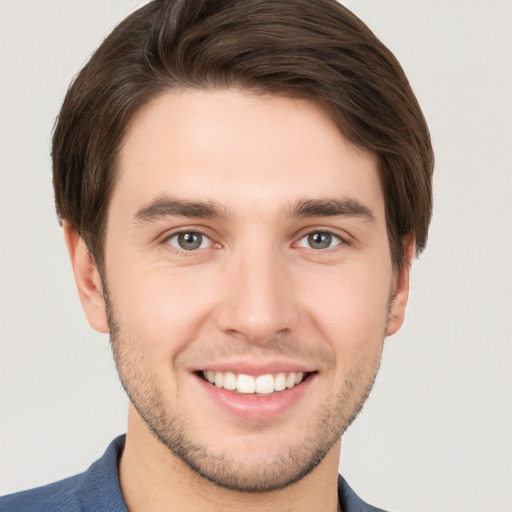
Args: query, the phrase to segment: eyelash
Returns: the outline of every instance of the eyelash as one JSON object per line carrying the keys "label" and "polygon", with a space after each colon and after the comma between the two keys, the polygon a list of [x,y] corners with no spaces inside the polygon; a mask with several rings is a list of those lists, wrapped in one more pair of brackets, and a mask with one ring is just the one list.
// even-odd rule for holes
{"label": "eyelash", "polygon": [[[168,249],[185,256],[192,256],[197,255],[197,252],[202,249],[215,248],[220,248],[221,244],[213,240],[205,231],[198,228],[193,228],[191,229],[184,229],[170,234],[165,237],[162,242]],[[350,245],[345,236],[343,236],[337,231],[329,229],[320,229],[312,229],[302,233],[298,239],[292,245],[301,249],[311,250],[317,253],[326,253],[341,249],[339,246]],[[200,235],[209,241],[209,246],[189,250],[171,245],[170,240],[185,234],[195,235],[194,234]],[[302,240],[314,234],[326,234],[338,240],[338,241],[334,246],[318,249],[311,247],[307,247],[299,245]]]}
{"label": "eyelash", "polygon": [[[191,229],[184,229],[170,234],[165,237],[162,242],[165,245],[171,250],[187,256],[191,256],[195,253],[200,249],[215,247],[220,247],[220,244],[215,242],[206,232],[202,230],[197,228]],[[172,246],[170,242],[171,239],[178,237],[181,235],[187,235],[185,234],[196,235],[200,235],[209,241],[211,243],[208,247],[192,250],[188,250],[177,247]]]}
{"label": "eyelash", "polygon": [[[340,233],[332,230],[326,229],[313,229],[301,235],[297,242],[293,244],[305,249],[309,249],[313,250],[318,253],[324,253],[328,251],[332,251],[337,249],[341,245],[348,245],[344,237],[342,237]],[[327,235],[337,240],[334,246],[320,249],[315,249],[312,247],[306,247],[298,245],[301,241],[313,235],[319,235],[317,234]]]}

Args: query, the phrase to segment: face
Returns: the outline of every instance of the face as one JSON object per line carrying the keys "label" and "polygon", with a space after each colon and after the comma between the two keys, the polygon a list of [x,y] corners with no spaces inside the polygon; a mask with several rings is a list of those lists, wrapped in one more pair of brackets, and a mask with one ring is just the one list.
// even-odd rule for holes
{"label": "face", "polygon": [[378,369],[384,338],[399,328],[407,295],[407,271],[393,271],[385,225],[384,204],[375,158],[348,145],[328,115],[308,101],[221,90],[208,92],[190,91],[166,93],[142,108],[134,118],[120,152],[119,173],[108,212],[103,283],[108,301],[111,335],[118,372],[138,414],[165,447],[197,473],[221,486],[246,491],[266,491],[291,484],[312,470],[328,454],[363,405]]}

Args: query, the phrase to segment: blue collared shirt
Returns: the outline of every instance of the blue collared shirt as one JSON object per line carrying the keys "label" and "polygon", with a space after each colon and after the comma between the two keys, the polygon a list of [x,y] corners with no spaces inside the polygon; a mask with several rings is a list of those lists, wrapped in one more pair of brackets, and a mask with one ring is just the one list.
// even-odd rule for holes
{"label": "blue collared shirt", "polygon": [[[44,486],[8,495],[0,498],[0,512],[128,512],[120,487],[118,472],[118,463],[124,447],[125,435],[118,437],[111,443],[102,457],[90,466],[88,470],[78,475]],[[342,512],[384,512],[365,503],[356,495],[343,478],[339,475],[338,484],[338,493]]]}

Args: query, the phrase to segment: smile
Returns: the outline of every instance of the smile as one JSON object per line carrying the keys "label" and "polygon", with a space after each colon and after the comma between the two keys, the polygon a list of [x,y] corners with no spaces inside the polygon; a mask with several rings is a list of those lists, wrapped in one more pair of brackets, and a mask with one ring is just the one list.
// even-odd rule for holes
{"label": "smile", "polygon": [[232,372],[210,371],[202,371],[200,374],[203,379],[219,388],[243,394],[255,394],[266,395],[292,388],[301,383],[308,374],[301,372],[281,372],[274,374],[266,374],[258,376],[253,376],[245,374],[237,374]]}

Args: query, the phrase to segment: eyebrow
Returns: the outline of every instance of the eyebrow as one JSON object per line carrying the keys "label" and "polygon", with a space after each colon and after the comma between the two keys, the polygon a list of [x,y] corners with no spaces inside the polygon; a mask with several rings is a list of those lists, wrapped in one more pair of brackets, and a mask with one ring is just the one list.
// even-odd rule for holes
{"label": "eyebrow", "polygon": [[359,217],[371,222],[375,222],[375,217],[370,209],[359,201],[352,198],[344,198],[340,199],[330,199],[326,200],[316,199],[308,199],[300,201],[294,205],[290,212],[290,216],[295,217],[333,217],[337,216],[354,217]]}
{"label": "eyebrow", "polygon": [[[133,217],[136,222],[148,222],[167,217],[175,216],[190,218],[227,218],[228,215],[223,207],[212,201],[191,201],[164,196],[156,199],[138,210]],[[288,215],[292,217],[333,217],[337,216],[354,217],[359,217],[374,223],[375,218],[371,210],[356,199],[350,198],[340,199],[308,199],[300,200],[290,207]]]}
{"label": "eyebrow", "polygon": [[134,220],[147,222],[166,217],[173,216],[192,218],[223,218],[227,217],[225,211],[218,205],[211,201],[192,201],[173,198],[165,196],[166,197],[160,197],[138,210],[134,215]]}

